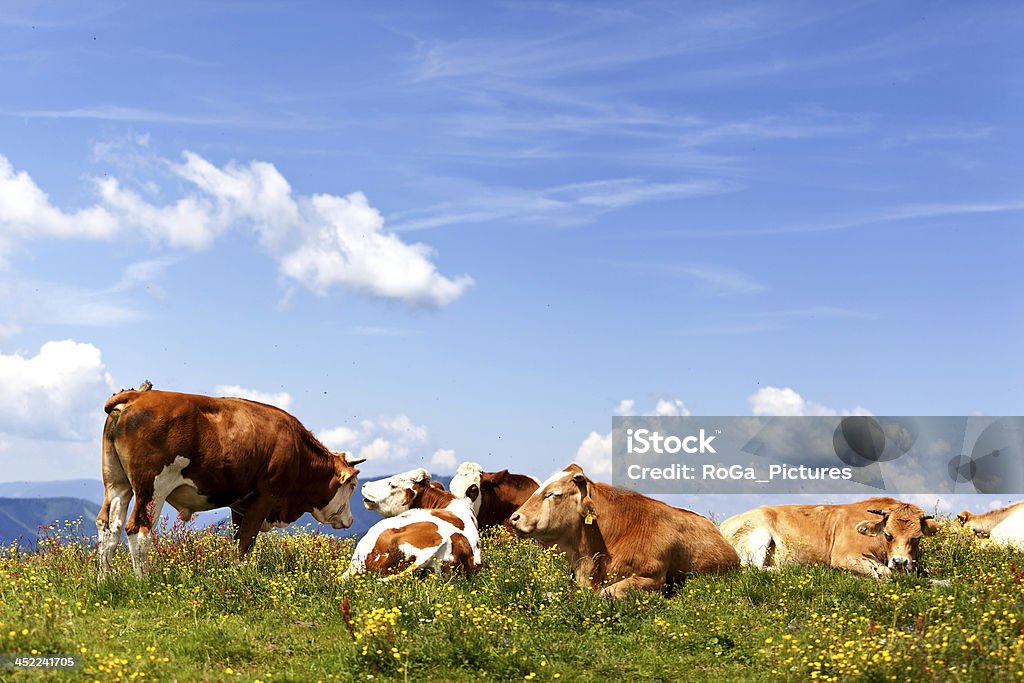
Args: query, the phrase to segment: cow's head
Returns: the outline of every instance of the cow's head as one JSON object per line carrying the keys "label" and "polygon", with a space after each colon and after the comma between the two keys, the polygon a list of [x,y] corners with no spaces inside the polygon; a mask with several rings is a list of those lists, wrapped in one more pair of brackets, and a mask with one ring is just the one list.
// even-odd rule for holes
{"label": "cow's head", "polygon": [[481,493],[482,480],[484,473],[480,464],[472,462],[465,462],[460,464],[449,486],[451,493],[457,497],[468,499],[475,516],[479,516],[482,498]]}
{"label": "cow's head", "polygon": [[957,515],[957,519],[960,525],[973,532],[976,536],[983,537],[989,537],[989,529],[985,528],[974,519],[975,515],[965,509]]}
{"label": "cow's head", "polygon": [[579,533],[583,525],[596,523],[597,513],[590,495],[591,482],[578,465],[572,464],[564,470],[553,475],[538,488],[531,496],[508,520],[517,536],[534,538],[545,544],[558,543],[560,539],[570,538]]}
{"label": "cow's head", "polygon": [[355,466],[364,462],[366,458],[349,460],[349,454],[341,452],[331,453],[335,470],[335,474],[330,483],[331,496],[327,504],[322,507],[312,509],[311,514],[317,522],[331,525],[334,529],[349,528],[353,524],[353,518],[350,507],[350,498],[357,484],[357,477],[359,473]]}
{"label": "cow's head", "polygon": [[420,467],[406,472],[394,475],[386,479],[365,483],[362,488],[364,506],[368,509],[377,511],[385,517],[392,517],[408,510],[425,487],[431,486],[431,476],[428,470]]}
{"label": "cow's head", "polygon": [[909,572],[920,556],[919,544],[922,537],[934,534],[938,528],[937,522],[917,506],[908,504],[901,504],[885,509],[867,511],[873,518],[859,522],[856,528],[858,532],[866,536],[879,538],[885,545],[885,555],[888,559],[887,564],[890,570]]}

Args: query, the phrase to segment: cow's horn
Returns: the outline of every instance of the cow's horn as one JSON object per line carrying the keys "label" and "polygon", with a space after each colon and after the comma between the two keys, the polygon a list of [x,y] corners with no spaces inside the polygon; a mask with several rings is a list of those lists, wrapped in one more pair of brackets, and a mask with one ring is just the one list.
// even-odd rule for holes
{"label": "cow's horn", "polygon": [[886,511],[882,510],[868,510],[869,513],[884,516],[888,514]]}
{"label": "cow's horn", "polygon": [[358,458],[356,459],[347,461],[350,466],[355,466],[360,464],[366,461],[366,458]]}

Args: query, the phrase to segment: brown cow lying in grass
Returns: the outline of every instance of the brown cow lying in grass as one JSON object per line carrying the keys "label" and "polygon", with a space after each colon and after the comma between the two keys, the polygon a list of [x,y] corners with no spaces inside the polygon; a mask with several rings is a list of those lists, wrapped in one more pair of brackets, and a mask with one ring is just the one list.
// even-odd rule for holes
{"label": "brown cow lying in grass", "polygon": [[821,564],[883,579],[896,571],[909,572],[919,558],[919,543],[922,537],[935,533],[938,527],[934,519],[917,506],[886,497],[877,497],[854,503],[839,505],[796,505],[762,506],[727,519],[721,526],[722,532],[738,552],[744,564],[762,569],[793,565]]}
{"label": "brown cow lying in grass", "polygon": [[566,555],[576,581],[582,586],[600,590],[601,596],[621,598],[631,589],[655,591],[679,582],[692,574],[720,573],[739,566],[737,554],[710,520],[691,511],[680,509],[630,491],[590,480],[578,465],[573,464],[548,479],[509,519],[516,535],[537,539],[542,544],[555,546]]}

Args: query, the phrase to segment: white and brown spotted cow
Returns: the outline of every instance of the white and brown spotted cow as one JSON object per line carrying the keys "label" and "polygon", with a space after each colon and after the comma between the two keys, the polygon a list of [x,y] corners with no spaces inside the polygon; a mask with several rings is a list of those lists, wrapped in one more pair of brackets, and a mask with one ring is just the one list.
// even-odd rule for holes
{"label": "white and brown spotted cow", "polygon": [[[148,384],[137,390],[120,391],[105,402],[107,416],[102,437],[102,471],[105,491],[104,502],[97,518],[99,576],[109,571],[111,560],[124,528],[136,574],[145,575],[151,530],[159,519],[164,502],[171,504],[186,521],[196,512],[229,506],[241,557],[251,549],[258,531],[289,524],[308,511],[319,522],[346,529],[353,521],[348,501],[356,486],[359,460],[347,460],[346,454],[329,452],[296,418],[276,407],[240,398],[224,398],[151,390]],[[128,507],[134,495],[135,502],[129,515]]]}
{"label": "white and brown spotted cow", "polygon": [[344,579],[369,571],[386,575],[423,570],[438,571],[445,567],[451,567],[466,573],[474,573],[481,565],[481,556],[479,534],[476,520],[468,500],[457,497],[431,482],[429,472],[421,467],[386,479],[365,484],[362,489],[365,507],[382,513],[386,517],[371,528],[358,542],[348,569],[343,575]]}

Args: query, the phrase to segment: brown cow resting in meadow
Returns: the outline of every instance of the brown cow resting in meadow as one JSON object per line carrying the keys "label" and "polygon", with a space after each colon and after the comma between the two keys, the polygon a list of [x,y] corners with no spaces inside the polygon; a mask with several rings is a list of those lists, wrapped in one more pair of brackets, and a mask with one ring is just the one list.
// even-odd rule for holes
{"label": "brown cow resting in meadow", "polygon": [[1024,501],[982,514],[973,514],[965,510],[958,514],[957,518],[961,525],[972,531],[979,536],[989,538],[993,544],[1001,546],[1011,546],[1024,550]]}
{"label": "brown cow resting in meadow", "polygon": [[509,519],[516,535],[536,539],[542,544],[555,546],[566,555],[575,579],[581,586],[600,590],[601,596],[621,598],[631,589],[655,591],[683,581],[688,575],[725,572],[740,565],[737,554],[710,520],[694,512],[674,507],[631,491],[590,480],[578,465],[573,464],[548,479]]}
{"label": "brown cow resting in meadow", "polygon": [[721,524],[722,533],[736,549],[744,564],[762,569],[776,568],[786,565],[805,565],[820,564],[878,578],[888,577],[894,571],[909,572],[919,558],[919,542],[922,537],[935,533],[938,527],[934,519],[917,506],[886,497],[877,497],[853,503],[840,505],[796,505],[762,506],[727,519]]}

